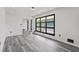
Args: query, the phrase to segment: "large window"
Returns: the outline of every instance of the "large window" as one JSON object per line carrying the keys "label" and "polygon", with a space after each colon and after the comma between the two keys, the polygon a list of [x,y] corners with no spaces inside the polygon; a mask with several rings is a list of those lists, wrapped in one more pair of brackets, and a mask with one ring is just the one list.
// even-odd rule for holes
{"label": "large window", "polygon": [[55,35],[55,14],[53,14],[51,15],[45,16],[37,18],[36,19],[36,23],[35,21],[36,27],[36,31],[39,32],[48,34],[53,35]]}

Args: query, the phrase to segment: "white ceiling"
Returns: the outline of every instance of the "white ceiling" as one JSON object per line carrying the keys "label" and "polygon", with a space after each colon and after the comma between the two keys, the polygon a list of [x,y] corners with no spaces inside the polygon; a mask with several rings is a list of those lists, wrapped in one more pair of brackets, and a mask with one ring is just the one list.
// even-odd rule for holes
{"label": "white ceiling", "polygon": [[35,7],[35,9],[33,11],[31,7],[6,7],[5,9],[7,14],[10,15],[19,15],[32,16],[40,14],[47,11],[52,10],[57,7]]}

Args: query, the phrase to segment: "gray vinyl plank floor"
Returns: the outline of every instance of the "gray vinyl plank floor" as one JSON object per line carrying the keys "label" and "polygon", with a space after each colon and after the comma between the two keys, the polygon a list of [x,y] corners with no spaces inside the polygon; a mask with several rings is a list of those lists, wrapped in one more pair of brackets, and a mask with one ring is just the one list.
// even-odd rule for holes
{"label": "gray vinyl plank floor", "polygon": [[[79,48],[76,48],[75,47],[73,48],[73,46],[70,46],[70,45],[66,45],[67,44],[61,43],[62,42],[54,41],[54,40],[50,40],[50,39],[41,36],[43,36],[35,35],[35,34],[27,33],[26,35],[10,36],[6,38],[5,43],[4,43],[3,52],[76,52],[79,51]],[[74,49],[75,48],[75,49]]]}

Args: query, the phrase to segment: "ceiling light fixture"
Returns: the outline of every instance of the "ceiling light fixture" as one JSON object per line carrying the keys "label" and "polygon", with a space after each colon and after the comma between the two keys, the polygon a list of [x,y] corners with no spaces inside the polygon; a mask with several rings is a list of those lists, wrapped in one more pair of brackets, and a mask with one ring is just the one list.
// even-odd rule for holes
{"label": "ceiling light fixture", "polygon": [[33,11],[34,9],[35,11],[35,7],[31,7]]}

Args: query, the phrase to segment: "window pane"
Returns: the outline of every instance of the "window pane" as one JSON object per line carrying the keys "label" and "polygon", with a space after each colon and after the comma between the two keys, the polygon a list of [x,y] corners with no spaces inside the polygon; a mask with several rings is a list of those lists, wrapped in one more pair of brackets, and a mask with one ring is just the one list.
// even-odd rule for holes
{"label": "window pane", "polygon": [[43,17],[42,19],[41,17],[41,22],[45,22],[45,17]]}
{"label": "window pane", "polygon": [[40,28],[37,27],[37,31],[40,31]]}
{"label": "window pane", "polygon": [[54,34],[54,29],[47,28],[47,33]]}
{"label": "window pane", "polygon": [[40,26],[40,22],[36,24],[38,25],[36,26]]}
{"label": "window pane", "polygon": [[54,16],[52,15],[53,16],[48,16],[46,21],[49,22],[50,21],[54,21]]}
{"label": "window pane", "polygon": [[45,28],[41,28],[41,32],[45,32]]}
{"label": "window pane", "polygon": [[47,22],[47,27],[54,27],[54,22]]}
{"label": "window pane", "polygon": [[41,27],[45,27],[45,23],[42,23],[41,21]]}
{"label": "window pane", "polygon": [[40,19],[37,19],[37,22],[40,22]]}

